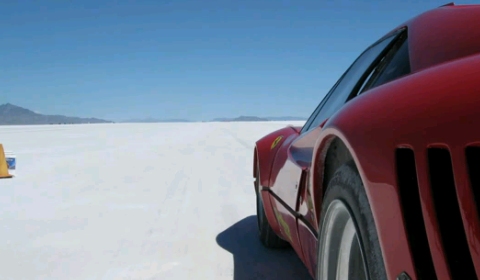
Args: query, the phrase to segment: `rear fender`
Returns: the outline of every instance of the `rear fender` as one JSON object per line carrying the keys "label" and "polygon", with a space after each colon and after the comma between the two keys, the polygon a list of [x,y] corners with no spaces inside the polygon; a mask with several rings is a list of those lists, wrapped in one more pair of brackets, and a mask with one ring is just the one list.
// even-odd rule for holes
{"label": "rear fender", "polygon": [[387,272],[389,278],[393,279],[402,271],[406,271],[410,276],[415,274],[402,216],[402,211],[396,187],[395,166],[394,153],[389,153],[378,147],[377,142],[362,138],[362,132],[344,134],[341,128],[343,124],[334,121],[325,127],[315,145],[315,151],[313,160],[315,173],[310,179],[313,194],[316,199],[314,204],[317,221],[320,216],[323,184],[324,162],[330,144],[334,138],[340,139],[348,149],[355,163],[365,188],[372,211]]}
{"label": "rear fender", "polygon": [[[424,228],[428,241],[426,245],[433,262],[437,275],[449,275],[445,254],[438,231],[438,224],[431,196],[427,167],[426,150],[428,146],[448,143],[452,146],[461,148],[465,145],[479,139],[478,126],[480,98],[478,94],[480,69],[480,54],[449,62],[403,77],[370,90],[351,100],[327,122],[316,144],[316,157],[314,162],[320,169],[324,151],[321,147],[328,135],[334,135],[342,140],[351,153],[363,182],[373,214],[385,264],[389,279],[395,279],[403,270],[415,279],[415,273],[412,252],[419,252],[408,243],[407,232],[404,219],[402,204],[398,182],[395,154],[397,148],[409,148],[415,151],[415,158],[418,188],[420,192],[419,214],[423,219],[420,231]],[[469,195],[464,195],[461,201],[463,209],[473,209],[474,202]],[[458,184],[457,193],[469,193],[467,183]],[[467,230],[472,230],[480,227],[473,217],[469,222]],[[321,181],[315,182],[316,189],[321,186]],[[477,242],[471,237],[471,245]],[[479,255],[472,250],[471,256]]]}
{"label": "rear fender", "polygon": [[[271,133],[262,138],[256,142],[254,153],[253,172],[253,177],[259,176],[260,187],[271,187],[271,182],[270,177],[272,165],[279,148],[287,138],[292,137],[298,136],[299,132],[298,128],[289,126],[278,130]],[[259,167],[258,174],[256,174],[256,166],[257,160]]]}

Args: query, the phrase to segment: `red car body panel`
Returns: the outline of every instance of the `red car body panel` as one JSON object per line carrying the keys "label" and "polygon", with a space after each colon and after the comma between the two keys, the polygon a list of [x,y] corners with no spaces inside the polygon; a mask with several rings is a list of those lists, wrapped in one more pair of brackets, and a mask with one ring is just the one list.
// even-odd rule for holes
{"label": "red car body panel", "polygon": [[471,77],[480,77],[480,56],[475,56],[433,68],[387,84],[364,94],[362,98],[353,101],[327,125],[337,132],[340,130],[355,159],[367,191],[381,241],[386,265],[392,278],[404,270],[410,257],[406,250],[407,244],[401,219],[394,219],[400,212],[395,166],[394,151],[396,147],[411,147],[415,153],[420,191],[427,232],[434,263],[439,279],[448,279],[446,260],[439,236],[428,175],[426,152],[427,147],[446,147],[451,151],[456,183],[466,233],[475,233],[468,235],[473,261],[480,276],[480,230],[476,207],[466,172],[464,153],[465,147],[479,143],[480,137],[477,121],[480,117],[480,97],[479,93],[480,79]]}
{"label": "red car body panel", "polygon": [[480,11],[480,5],[461,5],[457,6],[450,6],[438,8],[424,13],[401,25],[409,27],[410,54],[411,66],[413,73],[444,62],[453,60],[457,58],[469,56],[479,52],[480,44],[480,29],[476,28],[478,25],[478,18]]}
{"label": "red car body panel", "polygon": [[[270,178],[276,178],[279,171],[271,168],[271,167],[275,161],[277,154],[296,138],[301,128],[288,126],[265,136],[256,142],[254,157],[254,162],[253,177],[257,176],[256,166],[257,162],[259,166],[258,175],[260,183],[260,186],[264,188],[272,185]],[[281,205],[277,205],[278,201],[274,198],[273,199],[270,192],[260,190],[264,204],[266,216],[272,228],[277,235],[290,242],[300,256],[302,252],[300,248],[297,234],[294,232],[295,236],[291,236],[289,230],[285,230],[287,227],[280,226],[293,223],[295,223],[296,218],[283,213],[288,211]],[[278,171],[271,175],[272,170]],[[285,154],[281,152],[280,155]]]}
{"label": "red car body panel", "polygon": [[[260,186],[270,186],[270,175],[271,167],[276,155],[279,148],[288,137],[291,142],[291,137],[298,136],[298,128],[288,126],[267,135],[261,139],[257,141],[254,154],[254,167],[253,171],[255,176],[257,159],[259,164],[259,170]],[[279,137],[281,137],[279,142],[272,149],[272,143]]]}
{"label": "red car body panel", "polygon": [[[284,128],[272,133],[256,142],[255,161],[259,163],[260,182],[267,217],[274,231],[282,238],[289,241],[313,276],[317,260],[317,236],[323,189],[323,171],[326,154],[333,139],[340,139],[348,149],[355,162],[365,187],[374,217],[388,277],[394,280],[403,270],[413,279],[418,279],[411,245],[408,238],[400,195],[395,154],[397,149],[406,148],[413,150],[416,168],[421,208],[428,244],[437,279],[453,279],[451,257],[447,253],[441,235],[438,215],[433,197],[427,148],[443,147],[450,152],[455,186],[463,227],[468,245],[468,253],[478,278],[480,278],[480,218],[474,194],[480,184],[474,184],[468,170],[465,147],[480,147],[480,64],[480,6],[465,5],[441,7],[423,14],[396,28],[408,27],[408,33],[411,74],[368,91],[348,102],[323,125],[300,135],[300,129]],[[271,145],[278,136],[283,136],[281,142],[271,150]]]}

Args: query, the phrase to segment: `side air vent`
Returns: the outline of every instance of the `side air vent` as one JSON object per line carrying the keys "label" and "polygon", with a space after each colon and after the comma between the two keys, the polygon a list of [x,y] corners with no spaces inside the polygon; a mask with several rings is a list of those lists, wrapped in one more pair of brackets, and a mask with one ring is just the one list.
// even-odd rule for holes
{"label": "side air vent", "polygon": [[407,232],[407,237],[410,244],[410,249],[412,253],[418,279],[433,280],[437,278],[435,272],[431,254],[430,251],[422,212],[417,179],[417,174],[414,153],[411,149],[400,148],[396,150],[396,164],[401,203],[403,211],[405,224]]}
{"label": "side air vent", "polygon": [[466,155],[467,164],[469,177],[476,206],[478,215],[480,216],[480,147],[467,147],[465,151]]}
{"label": "side air vent", "polygon": [[457,197],[451,158],[450,152],[446,149],[438,148],[428,148],[429,174],[434,205],[443,246],[450,271],[452,279],[477,279],[472,259],[469,250],[461,215]]}

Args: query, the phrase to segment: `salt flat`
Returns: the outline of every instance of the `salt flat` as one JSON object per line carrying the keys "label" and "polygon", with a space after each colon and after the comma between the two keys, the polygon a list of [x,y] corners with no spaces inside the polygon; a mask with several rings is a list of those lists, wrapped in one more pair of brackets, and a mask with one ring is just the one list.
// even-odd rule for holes
{"label": "salt flat", "polygon": [[259,123],[194,123],[122,124],[0,127],[0,143],[17,155],[17,178],[0,181],[0,279],[275,279],[308,279],[307,271],[292,250],[278,251],[264,249],[257,240],[252,168],[254,142],[265,134],[288,124],[300,125],[304,122],[263,122]]}

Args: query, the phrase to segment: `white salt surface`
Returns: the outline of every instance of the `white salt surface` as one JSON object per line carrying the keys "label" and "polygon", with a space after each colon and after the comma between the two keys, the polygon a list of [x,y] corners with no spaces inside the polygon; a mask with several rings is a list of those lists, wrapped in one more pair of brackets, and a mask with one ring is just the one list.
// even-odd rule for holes
{"label": "white salt surface", "polygon": [[292,250],[267,250],[260,245],[257,236],[252,168],[254,142],[265,134],[289,124],[300,125],[304,122],[252,122],[248,123],[122,124],[0,127],[0,144],[17,155],[17,178],[0,180],[0,279],[261,279],[309,279],[308,272]]}

